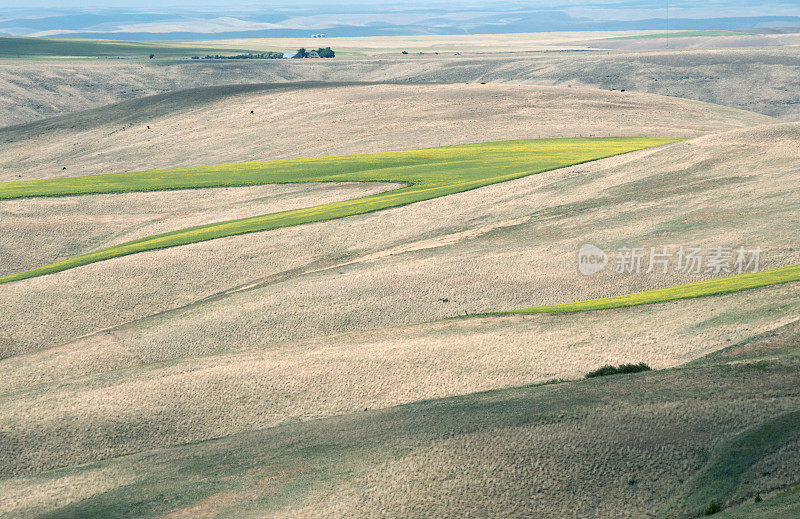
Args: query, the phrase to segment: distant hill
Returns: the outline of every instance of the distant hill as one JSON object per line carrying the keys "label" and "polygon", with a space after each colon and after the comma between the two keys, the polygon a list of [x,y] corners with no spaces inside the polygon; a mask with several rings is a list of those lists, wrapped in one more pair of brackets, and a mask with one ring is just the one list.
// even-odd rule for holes
{"label": "distant hill", "polygon": [[774,6],[759,0],[742,2],[735,6],[714,0],[668,13],[661,2],[632,2],[610,10],[602,0],[589,0],[568,10],[558,7],[538,8],[523,4],[471,5],[467,2],[439,2],[434,7],[402,6],[380,2],[354,10],[345,6],[329,5],[282,9],[274,4],[269,8],[238,10],[235,4],[226,4],[224,10],[193,10],[189,8],[170,10],[148,10],[146,1],[139,10],[102,8],[102,3],[92,12],[81,9],[44,10],[40,9],[0,9],[0,36],[60,37],[147,41],[166,41],[269,37],[308,37],[323,32],[330,37],[481,34],[497,34],[568,31],[667,30],[686,31],[789,27],[800,27],[800,11],[790,6]]}
{"label": "distant hill", "polygon": [[139,42],[98,40],[13,37],[0,37],[0,58],[68,57],[123,58],[135,58],[150,59],[150,54],[154,55],[153,59],[164,58],[189,58],[196,55],[203,56],[208,55],[250,53],[250,49],[222,49],[214,47],[196,47],[189,45],[183,45],[154,42],[143,43]]}

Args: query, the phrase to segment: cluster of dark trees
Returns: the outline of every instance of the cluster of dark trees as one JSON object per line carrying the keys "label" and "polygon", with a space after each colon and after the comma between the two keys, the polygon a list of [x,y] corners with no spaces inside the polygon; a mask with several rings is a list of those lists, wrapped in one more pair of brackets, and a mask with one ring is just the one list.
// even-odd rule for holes
{"label": "cluster of dark trees", "polygon": [[[262,52],[260,53],[251,53],[232,55],[221,55],[219,54],[202,56],[193,56],[190,58],[194,60],[205,59],[207,60],[216,59],[282,59],[285,53],[279,52]],[[329,47],[316,49],[317,54],[322,58],[331,58],[335,57],[335,52]],[[296,58],[308,58],[310,51],[301,47],[293,57]],[[154,54],[150,54],[150,59],[154,58]]]}
{"label": "cluster of dark trees", "polygon": [[200,56],[192,56],[192,59],[283,59],[283,53],[279,52],[263,52],[261,53],[252,53],[233,55],[207,55],[201,58]]}

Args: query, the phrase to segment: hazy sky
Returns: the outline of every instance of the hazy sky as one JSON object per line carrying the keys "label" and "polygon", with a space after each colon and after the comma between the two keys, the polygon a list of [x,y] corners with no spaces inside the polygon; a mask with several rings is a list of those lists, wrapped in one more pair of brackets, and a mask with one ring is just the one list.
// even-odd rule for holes
{"label": "hazy sky", "polygon": [[549,31],[554,30],[598,30],[665,29],[671,24],[664,19],[683,21],[672,25],[673,29],[713,29],[800,26],[800,0],[534,0],[530,1],[502,0],[352,0],[345,1],[323,0],[299,1],[289,0],[94,0],[89,8],[86,0],[0,0],[0,36],[151,38],[206,37],[296,36],[320,32],[341,36],[409,34],[451,34]]}
{"label": "hazy sky", "polygon": [[276,9],[313,10],[320,8],[327,11],[346,12],[370,12],[405,11],[421,9],[470,10],[525,10],[552,9],[564,11],[574,15],[584,14],[602,19],[639,19],[645,17],[663,16],[668,5],[672,15],[698,17],[800,15],[800,0],[707,0],[703,1],[677,0],[541,0],[524,1],[504,0],[407,0],[400,2],[389,0],[313,0],[308,2],[293,0],[235,0],[231,1],[209,0],[94,0],[90,3],[85,0],[0,0],[0,11],[12,12],[18,10],[30,11],[31,9],[96,11],[106,9],[125,9],[163,13],[175,10],[230,12],[259,10],[268,11]]}
{"label": "hazy sky", "polygon": [[190,9],[201,8],[219,10],[243,10],[260,9],[267,10],[278,7],[335,7],[344,10],[369,8],[383,10],[387,8],[406,10],[417,8],[438,8],[453,9],[478,8],[501,9],[505,7],[530,9],[547,8],[563,9],[573,7],[608,8],[614,11],[664,9],[669,1],[673,9],[706,11],[710,14],[721,9],[728,11],[741,11],[747,8],[767,9],[779,14],[800,9],[800,1],[728,0],[691,1],[682,0],[535,0],[526,2],[501,0],[443,0],[433,1],[413,0],[400,2],[384,0],[350,0],[346,1],[326,0],[316,0],[309,2],[300,2],[288,0],[237,0],[231,1],[209,0],[93,0],[90,5],[86,0],[0,0],[0,8],[8,9],[21,8],[48,8],[52,9],[79,8],[87,10],[109,8],[152,9],[162,12],[171,8]]}

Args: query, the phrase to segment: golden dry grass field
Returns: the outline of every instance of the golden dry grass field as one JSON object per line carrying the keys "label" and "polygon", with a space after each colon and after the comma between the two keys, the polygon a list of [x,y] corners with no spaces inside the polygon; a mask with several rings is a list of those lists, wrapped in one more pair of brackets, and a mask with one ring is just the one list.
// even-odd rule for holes
{"label": "golden dry grass field", "polygon": [[[780,84],[794,82],[790,47],[742,49],[620,50],[596,53],[507,53],[506,45],[572,46],[573,34],[405,42],[417,46],[486,45],[472,57],[394,57],[395,40],[350,42],[352,50],[376,48],[376,56],[323,63],[198,63],[0,62],[0,97],[23,105],[0,129],[0,183],[253,161],[370,153],[524,139],[592,137],[684,137],[673,142],[380,211],[133,254],[0,285],[0,517],[486,517],[693,517],[717,501],[730,517],[791,517],[798,505],[800,299],[798,282],[644,306],[564,314],[472,316],[478,314],[614,296],[729,276],[726,272],[628,274],[609,268],[590,277],[579,274],[576,253],[587,242],[611,252],[623,247],[761,247],[761,270],[800,264],[797,223],[800,219],[800,122]],[[187,227],[365,197],[401,187],[398,183],[326,182],[0,200],[0,277],[138,238]],[[742,79],[749,62],[769,69],[779,81],[765,92],[722,91]],[[582,379],[593,368],[644,361],[653,372]],[[226,42],[267,49],[273,42]],[[716,92],[699,85],[719,80]],[[38,90],[43,107],[30,105]],[[131,84],[147,85],[129,96]]]}

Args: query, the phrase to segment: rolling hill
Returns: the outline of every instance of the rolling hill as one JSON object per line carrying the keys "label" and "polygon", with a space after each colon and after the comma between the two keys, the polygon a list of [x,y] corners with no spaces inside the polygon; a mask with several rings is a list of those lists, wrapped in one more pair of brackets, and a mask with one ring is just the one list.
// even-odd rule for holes
{"label": "rolling hill", "polygon": [[[0,62],[0,95],[23,106],[0,129],[0,372],[0,515],[12,517],[375,517],[380,516],[695,517],[718,507],[720,517],[786,517],[798,511],[800,425],[797,221],[800,217],[800,130],[789,85],[795,80],[791,49],[612,51],[335,60],[324,63],[214,63],[65,60]],[[623,252],[694,249],[760,249],[759,273],[737,275],[734,269],[627,271],[617,264]],[[607,266],[589,277],[578,270],[578,251],[588,243],[609,254]],[[591,369],[631,362],[652,366],[653,371],[584,379]],[[751,77],[749,89],[731,87]]]}

